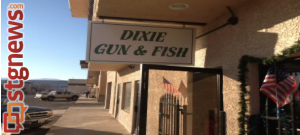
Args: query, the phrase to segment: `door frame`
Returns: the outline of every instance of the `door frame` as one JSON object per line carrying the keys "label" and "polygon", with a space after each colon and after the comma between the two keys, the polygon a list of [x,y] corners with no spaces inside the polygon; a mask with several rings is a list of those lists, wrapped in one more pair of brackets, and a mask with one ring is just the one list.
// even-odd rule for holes
{"label": "door frame", "polygon": [[120,109],[119,106],[120,108],[120,101],[121,103],[120,99],[121,101],[120,96],[121,87],[122,83],[117,83],[116,95],[116,99],[115,103],[116,101],[115,114],[115,118],[118,118],[119,113]]}
{"label": "door frame", "polygon": [[170,66],[160,65],[140,64],[140,85],[139,94],[138,105],[137,120],[136,122],[138,126],[137,128],[136,135],[146,135],[147,119],[147,114],[148,94],[148,88],[149,74],[149,70],[162,70],[183,71],[200,72],[207,73],[212,73],[216,74],[217,78],[217,105],[219,114],[218,119],[218,131],[220,135],[225,135],[225,114],[223,106],[223,72],[221,68],[204,68],[188,67]]}
{"label": "door frame", "polygon": [[110,109],[111,96],[112,86],[112,82],[107,82],[106,87],[107,85],[106,90],[105,106],[105,109]]}
{"label": "door frame", "polygon": [[[139,99],[140,85],[141,81],[139,80],[135,80],[134,83],[134,106],[133,113],[132,128],[132,133],[135,133],[137,129],[135,129],[139,126],[137,124],[138,118],[137,120],[138,115],[137,117],[138,113],[138,103],[139,105],[138,99],[139,101],[138,97]],[[138,87],[137,85],[138,82]]]}

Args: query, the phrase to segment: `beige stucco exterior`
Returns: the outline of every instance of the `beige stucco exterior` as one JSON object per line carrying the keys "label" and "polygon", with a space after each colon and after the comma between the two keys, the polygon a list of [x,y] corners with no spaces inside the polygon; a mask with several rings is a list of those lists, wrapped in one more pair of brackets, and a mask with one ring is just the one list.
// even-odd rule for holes
{"label": "beige stucco exterior", "polygon": [[108,71],[107,74],[107,83],[112,83],[111,88],[110,106],[109,109],[110,107],[109,112],[110,114],[114,114],[115,112],[115,102],[116,104],[115,100],[116,96],[115,98],[116,94],[115,96],[116,92],[116,86],[117,88],[116,81],[116,73],[118,72],[114,71]]}
{"label": "beige stucco exterior", "polygon": [[[239,22],[235,26],[230,25],[195,40],[195,56],[194,67],[215,68],[220,66],[223,70],[223,90],[224,110],[226,113],[226,128],[227,135],[238,135],[238,113],[240,109],[239,100],[238,66],[240,58],[244,55],[248,55],[262,58],[277,54],[284,49],[293,45],[295,41],[300,40],[300,4],[299,0],[253,0],[233,8],[234,14],[239,18]],[[129,132],[133,132],[134,116],[134,109],[136,97],[135,81],[140,80],[140,73],[138,64],[131,68],[126,66],[119,70],[115,71],[110,71],[101,76],[103,71],[99,77],[99,85],[98,100],[102,102],[107,91],[106,84],[112,82],[111,89],[109,111],[116,118],[117,92],[118,87],[117,84],[121,84],[120,93],[120,98],[119,111],[117,119]],[[188,82],[190,76],[186,74],[184,75],[164,72],[155,76],[150,76],[148,102],[147,135],[157,135],[158,127],[158,105],[159,99],[165,92],[163,91],[162,80],[155,78],[161,76],[168,77],[174,86],[179,86],[182,79],[187,91],[191,91],[194,86],[199,84],[192,84]],[[247,82],[249,86],[247,87],[250,95],[248,104],[249,112],[246,114],[254,115],[259,113],[259,99],[258,70],[256,64],[250,64]],[[231,15],[226,12],[221,16],[212,20],[205,26],[193,26],[196,30],[196,35],[200,35],[215,28],[224,24]],[[129,112],[122,110],[123,86],[125,82],[131,82],[132,86],[131,97],[131,106]],[[197,93],[187,92],[185,97],[189,97],[184,100],[184,104],[189,106],[187,111],[198,111],[200,114],[199,108],[192,106],[200,102],[200,98],[194,99],[195,96],[201,97],[201,94]],[[187,125],[205,126],[205,122],[193,123],[193,117],[188,118]],[[187,126],[187,130],[186,134],[196,134],[191,126]],[[161,25],[158,23],[153,24],[149,23],[139,23],[145,25]],[[94,15],[93,21],[103,21]],[[183,27],[176,25],[160,24],[166,26]],[[202,134],[208,134],[205,130]],[[215,110],[214,107],[209,110]],[[208,98],[207,96],[201,98]]]}
{"label": "beige stucco exterior", "polygon": [[[101,71],[100,75],[98,81],[99,79],[98,85],[94,84],[92,88],[97,90],[96,91],[96,98],[100,103],[104,103],[104,108],[108,109],[110,114],[118,120],[127,130],[129,132],[133,133],[134,131],[135,119],[136,113],[134,110],[135,105],[137,98],[136,93],[137,95],[137,90],[135,86],[136,82],[140,80],[140,74],[139,65],[130,65],[130,67],[128,66],[120,70],[116,71]],[[123,110],[123,101],[124,95],[123,91],[124,87],[124,83],[129,83],[127,82],[131,82],[131,99],[130,103],[131,103],[129,112]],[[119,96],[120,100],[118,108],[117,107],[117,96]],[[118,83],[121,87],[119,89],[119,95],[117,95],[118,85]],[[107,88],[109,83],[111,83],[111,89]],[[117,112],[117,108],[118,110],[118,115]]]}
{"label": "beige stucco exterior", "polygon": [[[136,96],[137,89],[135,89],[135,85],[136,81],[140,80],[140,76],[139,65],[134,65],[132,69],[132,67],[127,67],[122,70],[115,72],[116,74],[116,84],[114,79],[113,78],[109,78],[108,80],[113,82],[114,85],[116,85],[120,84],[121,87],[119,93],[120,100],[118,108],[118,116],[116,116],[116,105],[117,103],[116,92],[118,88],[117,87],[119,86],[112,87],[115,88],[114,92],[111,92],[114,94],[111,94],[111,104],[110,113],[114,113],[112,114],[117,117],[117,119],[129,132],[133,132],[134,129],[131,127],[135,126],[133,125],[135,116],[134,108],[135,104]],[[123,87],[125,82],[126,84],[127,82],[131,82],[131,99],[130,103],[131,103],[129,112],[124,111],[123,108],[123,101],[124,92],[123,94],[124,87]],[[114,76],[113,72],[112,74],[109,74],[109,76]]]}
{"label": "beige stucco exterior", "polygon": [[96,95],[97,99],[99,102],[103,102],[105,101],[106,89],[107,75],[106,71],[101,71],[99,77],[99,81],[98,86],[99,90],[97,94]]}
{"label": "beige stucco exterior", "polygon": [[[293,45],[295,41],[300,40],[300,4],[298,0],[263,0],[265,1],[256,0],[248,2],[234,10],[235,14],[239,17],[239,23],[234,26],[228,26],[204,37],[196,40],[196,51],[195,66],[200,67],[216,67],[221,66],[224,73],[223,87],[224,101],[224,106],[227,116],[227,120],[226,122],[228,135],[238,135],[238,113],[240,109],[239,103],[239,82],[237,81],[238,75],[238,69],[239,59],[244,55],[249,55],[257,57],[265,57],[272,56],[289,47]],[[228,14],[210,23],[197,31],[198,35],[206,31],[214,28],[224,23],[229,16]],[[257,86],[249,86],[254,88],[258,91]],[[255,97],[259,98],[257,94]]]}

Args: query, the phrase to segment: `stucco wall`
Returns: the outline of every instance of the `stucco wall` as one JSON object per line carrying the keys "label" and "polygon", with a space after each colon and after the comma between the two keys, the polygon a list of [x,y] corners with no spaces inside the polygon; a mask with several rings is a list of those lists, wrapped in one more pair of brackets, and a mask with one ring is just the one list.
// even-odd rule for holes
{"label": "stucco wall", "polygon": [[[238,135],[238,113],[240,109],[239,103],[239,84],[237,80],[239,59],[240,59],[242,55],[249,55],[259,57],[264,57],[271,56],[292,45],[295,41],[300,40],[300,4],[299,0],[254,0],[234,8],[234,12],[239,19],[239,23],[234,26],[228,26],[212,33],[206,36],[196,40],[196,49],[195,64],[199,67],[215,67],[222,66],[224,73],[224,108],[227,114],[227,135]],[[230,15],[227,14],[207,24],[207,26],[198,29],[197,33],[198,35],[212,29],[225,23]]]}
{"label": "stucco wall", "polygon": [[[138,80],[140,80],[140,70],[139,65],[134,65],[134,67],[132,68],[127,67],[124,69],[117,72],[117,84],[121,84],[120,95],[120,100],[118,117],[117,118],[120,123],[130,132],[132,132],[133,128],[132,130],[134,115],[134,107],[136,91],[135,88],[135,82]],[[124,95],[123,92],[123,87],[125,82],[131,82],[131,99],[130,110],[131,111],[127,112],[122,109]],[[115,101],[116,103],[116,98]]]}
{"label": "stucco wall", "polygon": [[105,102],[106,89],[107,79],[107,72],[105,71],[101,71],[100,75],[99,76],[99,81],[98,85],[99,87],[98,98],[97,98],[99,102]]}
{"label": "stucco wall", "polygon": [[116,72],[114,71],[110,71],[108,72],[107,73],[107,83],[111,82],[112,83],[111,90],[110,105],[109,112],[110,114],[114,114],[115,108],[115,102],[116,104],[115,100],[116,86]]}
{"label": "stucco wall", "polygon": [[[299,0],[248,0],[250,1],[238,7],[233,7],[233,11],[239,19],[239,23],[234,26],[227,26],[206,36],[196,40],[195,65],[197,67],[222,67],[224,74],[223,83],[224,108],[227,114],[227,119],[226,123],[227,127],[227,135],[238,135],[238,113],[240,109],[239,103],[239,83],[237,80],[239,59],[244,55],[250,55],[258,57],[264,57],[271,56],[278,53],[285,48],[291,46],[295,41],[300,40],[300,4]],[[132,88],[134,88],[134,81],[139,79],[139,71],[135,69],[130,69],[128,68],[117,73],[117,82],[120,83],[132,81]],[[197,35],[198,35],[215,28],[227,22],[227,20],[231,15],[227,13],[211,22],[208,22],[208,25],[203,27],[197,27]],[[125,112],[119,107],[119,116],[118,120],[125,126],[128,131],[131,131],[132,123],[133,102],[134,98],[132,98],[130,113]],[[150,134],[157,131],[157,125],[149,128],[146,132]],[[111,101],[110,113],[115,113],[113,105],[114,107],[116,100],[113,96],[114,103]],[[255,90],[251,90],[256,96],[258,90],[257,86],[249,86]],[[113,90],[111,95],[115,96],[116,83],[112,85]],[[252,113],[256,113],[259,111],[255,108]],[[254,85],[258,85],[255,81],[250,83]],[[149,114],[148,120],[150,121],[151,114]],[[108,80],[114,81],[110,76]],[[252,100],[257,101],[254,96]],[[151,98],[151,93],[149,93],[149,98]],[[157,118],[153,118],[153,120],[157,120]],[[98,21],[100,19],[94,19]],[[176,85],[176,82],[172,82]],[[122,93],[122,88],[120,93]]]}

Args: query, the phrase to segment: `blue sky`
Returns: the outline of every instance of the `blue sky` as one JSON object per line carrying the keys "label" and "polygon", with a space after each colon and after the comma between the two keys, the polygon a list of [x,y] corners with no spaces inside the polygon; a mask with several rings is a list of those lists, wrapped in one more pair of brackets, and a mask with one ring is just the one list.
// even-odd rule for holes
{"label": "blue sky", "polygon": [[25,66],[29,69],[30,75],[29,79],[42,78],[54,78],[66,80],[70,78],[86,78],[87,74],[87,70],[82,70],[80,67],[79,60],[84,60],[86,51],[87,27],[87,19],[83,18],[75,18],[71,17],[71,13],[69,10],[68,0],[1,0],[1,77],[7,77],[8,69],[7,59],[9,52],[7,48],[7,39],[8,35],[7,30],[8,26],[7,23],[7,6],[11,3],[24,3],[25,5],[24,13],[25,13],[23,34],[24,32],[24,46],[23,53],[25,58],[20,61],[23,61]]}

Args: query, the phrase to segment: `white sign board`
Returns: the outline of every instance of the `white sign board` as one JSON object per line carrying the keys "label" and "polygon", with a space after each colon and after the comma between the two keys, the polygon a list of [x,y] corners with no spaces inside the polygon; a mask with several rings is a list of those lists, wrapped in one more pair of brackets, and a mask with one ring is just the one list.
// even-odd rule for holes
{"label": "white sign board", "polygon": [[88,37],[87,52],[87,61],[92,62],[134,63],[142,63],[165,64],[193,64],[194,40],[194,33],[193,29],[183,28],[170,28],[164,27],[142,26],[129,25],[117,24],[110,24],[95,22],[91,22],[89,25]]}

